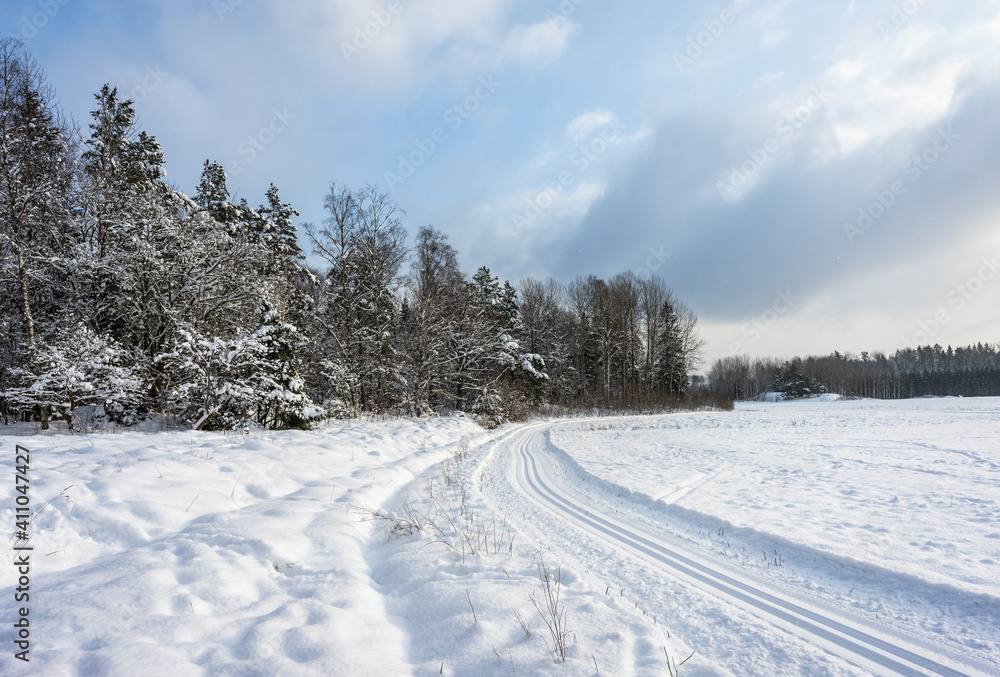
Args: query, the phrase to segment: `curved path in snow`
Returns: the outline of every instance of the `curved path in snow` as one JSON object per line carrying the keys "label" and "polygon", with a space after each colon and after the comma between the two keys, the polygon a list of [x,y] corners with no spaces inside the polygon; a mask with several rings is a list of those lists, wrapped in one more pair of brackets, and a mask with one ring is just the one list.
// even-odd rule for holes
{"label": "curved path in snow", "polygon": [[586,499],[554,471],[547,449],[546,433],[551,424],[526,426],[503,440],[516,462],[515,481],[520,491],[564,520],[618,548],[637,554],[666,572],[710,593],[878,675],[932,675],[978,677],[996,673],[988,666],[971,666],[939,655],[930,647],[876,630],[864,621],[833,613],[822,605],[811,606],[805,600],[768,589],[724,566],[683,552],[683,545],[649,533],[641,527]]}

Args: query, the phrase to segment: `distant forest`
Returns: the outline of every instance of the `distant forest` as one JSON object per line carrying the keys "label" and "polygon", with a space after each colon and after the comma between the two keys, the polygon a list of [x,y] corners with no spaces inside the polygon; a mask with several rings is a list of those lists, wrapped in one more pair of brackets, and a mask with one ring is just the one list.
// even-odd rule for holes
{"label": "distant forest", "polygon": [[[516,288],[481,266],[471,277],[459,268],[458,255],[441,232],[423,226],[409,246],[400,208],[380,189],[332,186],[325,198],[326,220],[319,226],[305,224],[302,240],[293,220],[299,215],[272,184],[259,207],[232,200],[222,165],[207,160],[193,198],[166,181],[164,152],[155,137],[138,128],[133,103],[106,84],[97,94],[87,129],[79,129],[60,110],[42,69],[18,40],[5,39],[0,45],[0,413],[2,421],[35,421],[45,429],[54,418],[75,426],[109,422],[126,425],[153,415],[199,429],[226,429],[254,424],[271,428],[304,427],[321,417],[468,411],[490,426],[542,409],[656,410],[690,401],[689,384],[701,351],[694,314],[659,278],[641,279],[629,271],[610,278],[580,277],[568,285],[526,278]],[[309,266],[299,243],[307,241],[321,267]]]}
{"label": "distant forest", "polygon": [[931,396],[1000,396],[1000,345],[978,344],[955,349],[938,345],[897,350],[893,355],[863,352],[858,356],[846,355],[836,352],[829,356],[800,358],[788,361],[773,359],[751,359],[745,356],[733,356],[717,360],[710,369],[709,378],[712,389],[738,399],[754,399],[768,392],[788,392],[798,396],[828,392],[850,397],[897,399]]}

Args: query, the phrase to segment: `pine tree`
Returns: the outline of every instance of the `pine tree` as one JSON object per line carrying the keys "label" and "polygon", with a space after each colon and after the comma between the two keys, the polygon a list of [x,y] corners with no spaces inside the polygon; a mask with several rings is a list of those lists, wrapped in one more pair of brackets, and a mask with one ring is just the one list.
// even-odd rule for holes
{"label": "pine tree", "polygon": [[197,187],[194,199],[198,206],[205,211],[217,222],[224,225],[231,234],[235,234],[241,211],[230,201],[230,195],[227,185],[227,179],[225,171],[221,164],[207,160],[204,164],[200,181]]}
{"label": "pine tree", "polygon": [[269,279],[280,317],[284,320],[302,309],[303,299],[295,299],[296,292],[295,279],[303,271],[302,266],[304,256],[297,240],[297,230],[292,219],[300,214],[290,204],[282,202],[277,189],[272,182],[266,194],[267,204],[256,210],[260,217],[255,223],[255,232],[266,253],[264,273]]}
{"label": "pine tree", "polygon": [[772,386],[774,392],[782,393],[785,398],[800,398],[827,392],[826,387],[813,375],[807,375],[803,373],[798,362],[785,363],[784,369],[776,376]]}
{"label": "pine tree", "polygon": [[477,271],[469,286],[469,333],[464,339],[468,356],[465,387],[475,395],[470,407],[489,425],[498,425],[519,415],[525,406],[526,387],[547,379],[541,358],[537,355],[525,353],[515,337],[521,330],[516,291],[508,281],[503,284],[484,266]]}
{"label": "pine tree", "polygon": [[258,354],[254,372],[251,377],[257,396],[257,420],[262,426],[273,428],[307,428],[309,419],[316,417],[315,408],[310,399],[303,391],[303,382],[299,372],[299,364],[296,354],[296,327],[282,322],[278,312],[272,309],[266,300],[262,300],[258,312],[258,326],[251,339],[260,345],[254,349]]}
{"label": "pine tree", "polygon": [[673,301],[668,299],[661,307],[659,323],[662,329],[657,346],[657,355],[656,366],[659,386],[667,393],[682,393],[686,391],[688,384],[689,367],[686,363],[683,348],[681,323]]}
{"label": "pine tree", "polygon": [[139,331],[134,322],[134,314],[127,301],[136,282],[128,276],[135,257],[140,255],[143,222],[160,210],[168,189],[160,180],[165,176],[163,151],[156,140],[145,132],[137,132],[133,103],[129,100],[119,101],[117,90],[106,84],[95,96],[97,104],[91,114],[90,135],[85,141],[82,156],[82,173],[78,194],[83,208],[77,216],[84,244],[74,255],[74,275],[78,280],[73,301],[77,309],[88,309],[86,314],[77,312],[78,319],[109,333],[117,340],[127,345],[137,345]]}

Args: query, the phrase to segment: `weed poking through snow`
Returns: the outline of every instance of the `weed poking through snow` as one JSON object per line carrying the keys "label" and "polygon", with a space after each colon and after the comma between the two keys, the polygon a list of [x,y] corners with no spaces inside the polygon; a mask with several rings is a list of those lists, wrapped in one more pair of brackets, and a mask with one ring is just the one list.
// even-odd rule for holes
{"label": "weed poking through snow", "polygon": [[555,574],[550,571],[541,552],[539,552],[537,565],[539,578],[542,584],[543,601],[540,605],[532,592],[529,597],[545,624],[553,643],[551,648],[557,662],[566,662],[567,639],[570,633],[567,627],[567,611],[560,601],[561,587],[561,567],[557,567]]}

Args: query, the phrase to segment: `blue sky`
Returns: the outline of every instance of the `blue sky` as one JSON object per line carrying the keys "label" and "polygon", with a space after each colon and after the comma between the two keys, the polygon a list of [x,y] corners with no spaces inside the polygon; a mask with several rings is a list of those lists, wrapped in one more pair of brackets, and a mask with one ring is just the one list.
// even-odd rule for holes
{"label": "blue sky", "polygon": [[735,352],[770,355],[897,349],[911,343],[1000,342],[1000,49],[1000,1],[823,2],[733,0],[729,3],[470,0],[329,0],[295,4],[266,0],[7,0],[0,9],[3,30],[22,37],[46,69],[66,110],[85,126],[94,93],[107,81],[136,100],[142,127],[163,143],[170,180],[191,194],[206,158],[228,166],[232,192],[257,205],[271,181],[310,223],[323,220],[322,199],[330,183],[380,185],[404,208],[409,232],[429,223],[449,235],[468,271],[484,264],[504,278],[608,276],[625,269],[658,273],[699,314],[710,358]]}

